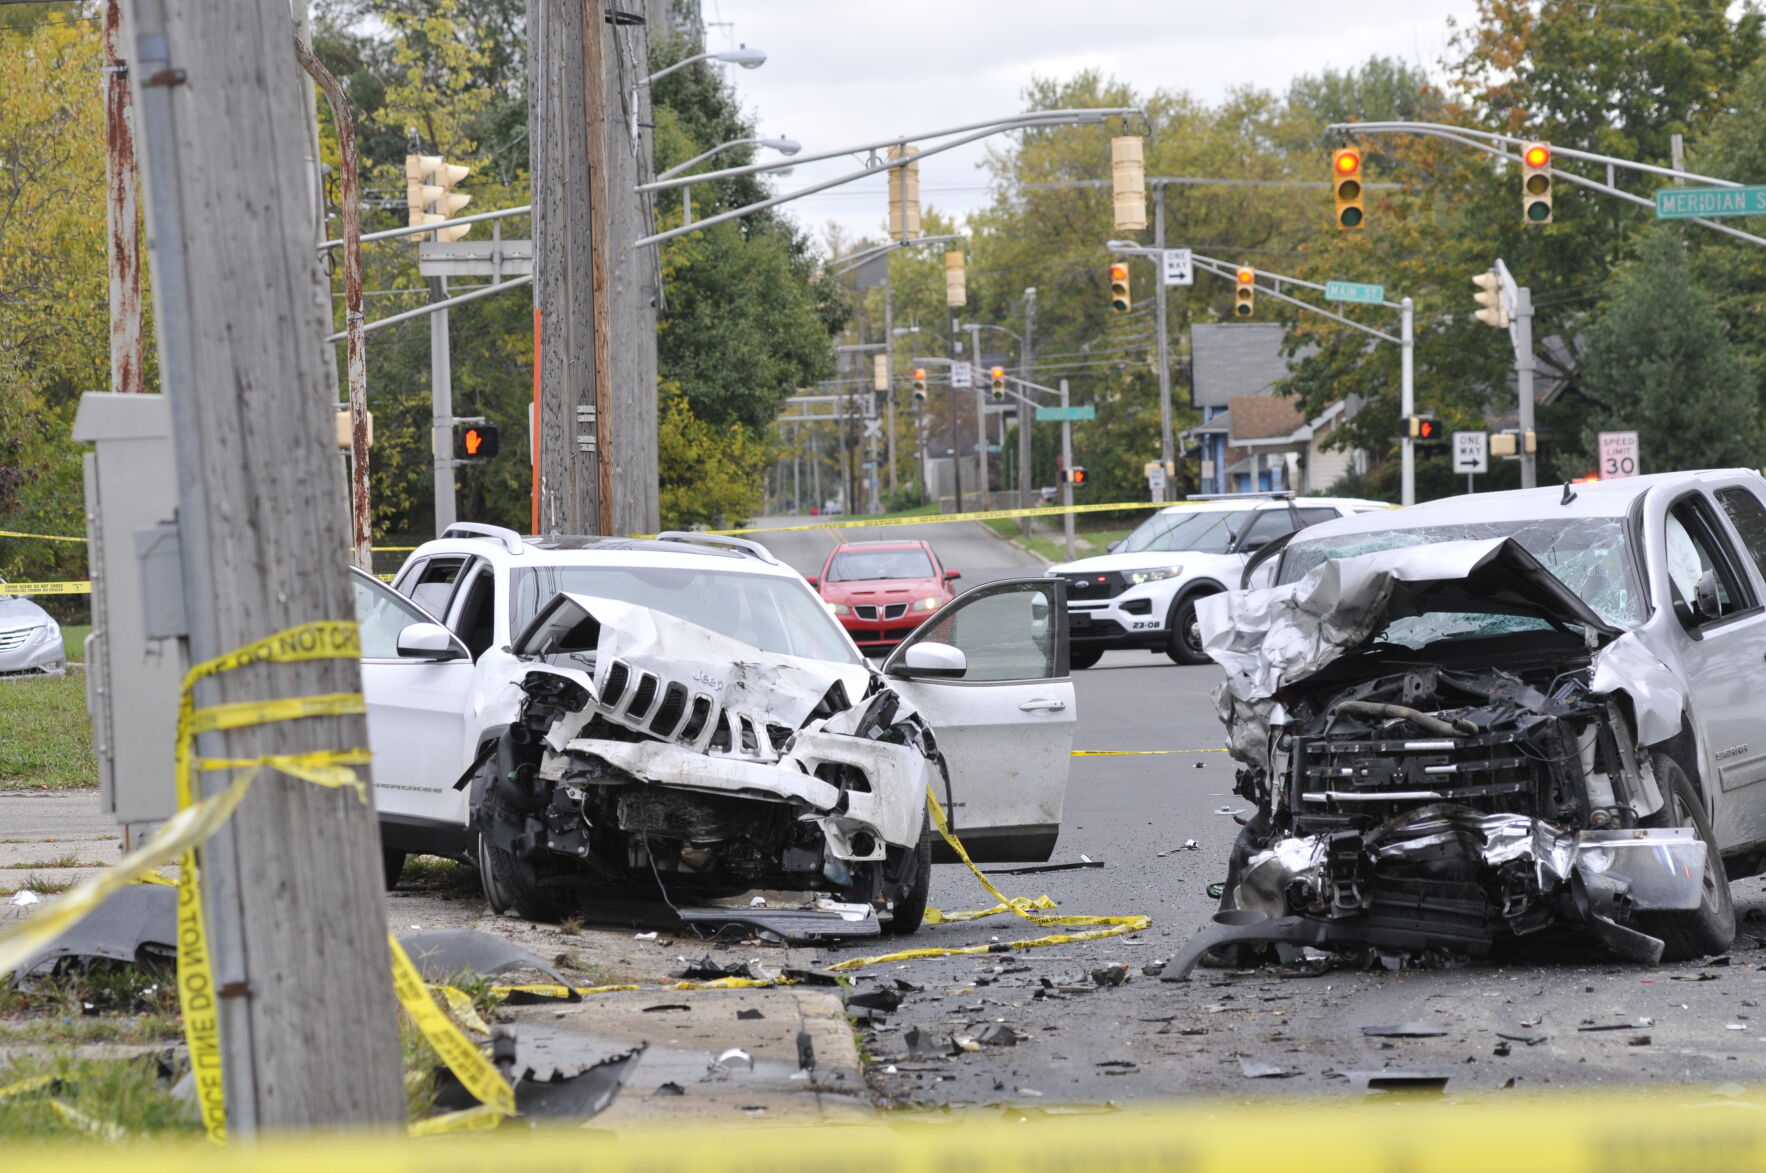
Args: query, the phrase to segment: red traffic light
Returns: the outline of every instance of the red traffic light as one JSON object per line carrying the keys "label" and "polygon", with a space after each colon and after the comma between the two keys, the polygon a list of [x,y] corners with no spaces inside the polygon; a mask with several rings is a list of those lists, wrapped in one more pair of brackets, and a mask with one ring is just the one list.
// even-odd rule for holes
{"label": "red traffic light", "polygon": [[1113,284],[1124,284],[1128,282],[1128,265],[1119,262],[1111,264],[1110,271],[1110,279]]}
{"label": "red traffic light", "polygon": [[1075,487],[1082,487],[1088,483],[1088,474],[1086,469],[1081,466],[1074,466],[1069,471],[1069,481]]}
{"label": "red traffic light", "polygon": [[1437,420],[1423,418],[1417,421],[1417,439],[1421,441],[1434,441],[1440,439],[1440,424]]}
{"label": "red traffic light", "polygon": [[500,449],[500,429],[494,425],[472,425],[462,429],[456,436],[455,454],[458,459],[483,459],[496,456]]}
{"label": "red traffic light", "polygon": [[1361,165],[1361,158],[1358,151],[1353,149],[1341,149],[1334,154],[1333,164],[1335,171],[1341,176],[1350,176],[1356,173]]}
{"label": "red traffic light", "polygon": [[1533,168],[1543,168],[1549,166],[1551,154],[1549,149],[1545,144],[1535,143],[1527,146],[1523,153],[1523,158],[1526,165]]}

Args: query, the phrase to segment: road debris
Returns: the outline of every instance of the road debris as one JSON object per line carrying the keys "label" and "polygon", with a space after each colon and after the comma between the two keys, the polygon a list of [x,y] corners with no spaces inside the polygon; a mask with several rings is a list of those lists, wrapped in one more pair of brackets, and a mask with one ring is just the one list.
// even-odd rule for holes
{"label": "road debris", "polygon": [[1272,1064],[1245,1058],[1240,1058],[1241,1073],[1244,1077],[1256,1079],[1275,1078],[1288,1078],[1298,1074],[1296,1070],[1280,1064]]}
{"label": "road debris", "polygon": [[1443,1029],[1425,1022],[1410,1022],[1392,1025],[1380,1025],[1364,1026],[1360,1028],[1362,1034],[1367,1037],[1384,1038],[1417,1038],[1438,1037],[1448,1033]]}

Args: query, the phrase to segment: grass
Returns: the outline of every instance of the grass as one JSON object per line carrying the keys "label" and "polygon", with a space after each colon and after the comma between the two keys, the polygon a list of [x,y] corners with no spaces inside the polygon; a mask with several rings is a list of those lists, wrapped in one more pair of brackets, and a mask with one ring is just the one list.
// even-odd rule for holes
{"label": "grass", "polygon": [[85,709],[85,682],[82,676],[72,674],[61,677],[21,677],[0,681],[0,790],[35,789],[67,790],[96,787],[97,770],[92,748],[91,723]]}
{"label": "grass", "polygon": [[74,868],[84,866],[78,852],[69,852],[57,857],[24,863],[0,864],[0,870],[23,870],[41,868],[55,869],[66,868]]}
{"label": "grass", "polygon": [[[0,1133],[12,1147],[28,1141],[63,1141],[73,1138],[117,1139],[139,1135],[196,1135],[200,1130],[193,1105],[172,1098],[171,1083],[156,1056],[109,1060],[80,1059],[68,1054],[24,1057],[0,1068],[0,1087],[37,1076],[50,1076],[55,1081],[46,1086],[0,1099]],[[73,1111],[66,1113],[56,1107],[58,1103]]]}
{"label": "grass", "polygon": [[427,855],[408,857],[400,877],[399,889],[410,893],[455,898],[471,898],[482,896],[482,888],[476,868],[456,861]]}
{"label": "grass", "polygon": [[61,626],[64,649],[69,663],[83,663],[85,658],[84,641],[93,628],[89,625]]}
{"label": "grass", "polygon": [[64,892],[74,886],[75,880],[50,879],[36,874],[28,874],[15,883],[0,884],[0,896],[10,896],[21,890],[29,890],[43,896]]}
{"label": "grass", "polygon": [[[1067,561],[1065,542],[1057,518],[1037,522],[1029,539],[1021,537],[1019,523],[1015,518],[982,522],[997,534],[1055,563]],[[1120,528],[1095,528],[1086,526],[1082,520],[1076,520],[1074,557],[1079,558],[1106,553],[1110,544],[1127,536],[1131,530]]]}

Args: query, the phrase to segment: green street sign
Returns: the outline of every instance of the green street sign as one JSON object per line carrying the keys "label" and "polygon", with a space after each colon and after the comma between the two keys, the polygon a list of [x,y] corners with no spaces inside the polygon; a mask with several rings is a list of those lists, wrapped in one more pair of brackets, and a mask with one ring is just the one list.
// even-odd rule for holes
{"label": "green street sign", "polygon": [[1722,217],[1766,215],[1766,185],[1731,188],[1710,188],[1676,187],[1660,189],[1655,192],[1655,212],[1657,220],[1708,217]]}
{"label": "green street sign", "polygon": [[1324,295],[1326,300],[1378,304],[1384,301],[1384,285],[1366,284],[1332,280],[1327,282]]}
{"label": "green street sign", "polygon": [[1036,407],[1035,418],[1038,422],[1053,421],[1087,421],[1095,419],[1095,407],[1090,405],[1074,407]]}

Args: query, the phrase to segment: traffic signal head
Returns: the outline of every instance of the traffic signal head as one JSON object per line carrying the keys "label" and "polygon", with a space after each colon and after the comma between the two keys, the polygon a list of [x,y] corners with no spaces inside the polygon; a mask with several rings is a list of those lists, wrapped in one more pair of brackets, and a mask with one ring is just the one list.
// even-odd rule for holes
{"label": "traffic signal head", "polygon": [[1082,466],[1073,466],[1068,471],[1068,481],[1075,488],[1085,487],[1088,483],[1088,471]]}
{"label": "traffic signal head", "polygon": [[1006,399],[1005,372],[1002,366],[991,367],[990,376],[991,394],[994,401],[1002,402]]}
{"label": "traffic signal head", "polygon": [[456,433],[455,454],[458,459],[482,459],[494,457],[500,449],[500,429],[494,425],[470,425]]}
{"label": "traffic signal head", "polygon": [[1509,323],[1507,308],[1505,304],[1499,276],[1494,270],[1473,276],[1472,281],[1479,290],[1473,297],[1481,308],[1473,314],[1477,320],[1493,327],[1506,328]]}
{"label": "traffic signal head", "polygon": [[1431,416],[1422,415],[1406,417],[1406,436],[1423,443],[1439,442],[1443,436],[1440,423]]}
{"label": "traffic signal head", "polygon": [[1126,263],[1118,262],[1110,265],[1111,303],[1114,312],[1127,312],[1131,307],[1131,299],[1129,281],[1129,271]]}
{"label": "traffic signal head", "polygon": [[1112,179],[1114,210],[1114,228],[1119,231],[1137,231],[1147,228],[1143,141],[1140,136],[1123,136],[1111,139]]}
{"label": "traffic signal head", "polygon": [[1359,148],[1348,147],[1335,150],[1332,155],[1332,181],[1334,194],[1336,226],[1342,231],[1362,228],[1365,214],[1361,174],[1362,162]]}
{"label": "traffic signal head", "polygon": [[1522,181],[1523,221],[1529,225],[1551,223],[1553,219],[1552,204],[1552,192],[1553,180],[1550,172],[1551,152],[1547,143],[1527,143],[1522,149]]}
{"label": "traffic signal head", "polygon": [[1250,318],[1254,311],[1255,283],[1255,270],[1249,267],[1239,267],[1236,273],[1236,282],[1234,316],[1238,318]]}
{"label": "traffic signal head", "polygon": [[926,372],[923,368],[917,368],[913,370],[912,395],[916,402],[925,400],[927,387]]}
{"label": "traffic signal head", "polygon": [[947,306],[953,308],[966,306],[966,286],[964,262],[964,254],[959,251],[950,251],[945,253],[945,272],[947,292]]}
{"label": "traffic signal head", "polygon": [[887,392],[890,388],[890,370],[888,357],[883,354],[874,355],[873,368],[873,390],[880,392]]}
{"label": "traffic signal head", "polygon": [[[895,240],[913,239],[922,236],[919,185],[919,164],[915,161],[888,170],[888,202],[890,239]],[[891,161],[915,156],[918,151],[905,145],[889,147],[888,156]]]}
{"label": "traffic signal head", "polygon": [[[471,195],[451,191],[471,172],[468,167],[445,163],[442,156],[406,155],[408,225],[413,227],[441,223],[465,208],[471,201]],[[458,240],[471,231],[468,225],[437,229],[433,238],[444,242]],[[430,240],[430,234],[419,234],[412,239]]]}

